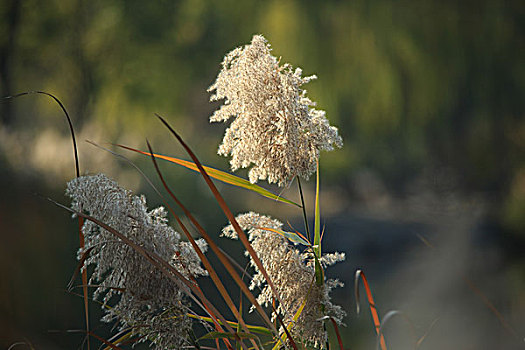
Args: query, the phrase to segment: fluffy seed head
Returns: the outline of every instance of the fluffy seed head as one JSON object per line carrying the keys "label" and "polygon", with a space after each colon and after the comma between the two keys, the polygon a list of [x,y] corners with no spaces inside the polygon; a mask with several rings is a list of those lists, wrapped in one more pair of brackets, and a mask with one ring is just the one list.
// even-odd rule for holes
{"label": "fluffy seed head", "polygon": [[[104,304],[103,308],[106,313],[103,320],[108,322],[118,320],[122,330],[131,327],[135,333],[142,335],[142,340],[149,340],[160,349],[181,349],[186,343],[186,336],[191,327],[191,320],[186,316],[187,306],[183,292],[177,284],[133,249],[109,232],[90,221],[86,220],[82,228],[85,240],[85,247],[78,252],[79,259],[88,251],[90,256],[84,261],[84,268],[91,264],[95,267],[89,284],[97,284],[93,299],[101,297]],[[185,277],[206,275],[197,256],[185,242],[180,242],[180,235],[167,225],[166,212],[163,207],[148,211],[144,197],[135,196],[102,174],[91,176],[84,176],[68,182],[66,193],[72,198],[72,208],[77,211],[84,211],[113,228],[148,251],[155,253],[176,268]],[[121,296],[111,308],[105,307],[116,294]],[[201,248],[206,249],[205,242],[200,241]]]}
{"label": "fluffy seed head", "polygon": [[[285,238],[263,228],[282,229],[282,223],[277,220],[256,213],[250,212],[235,217],[241,227],[247,233],[252,246],[262,263],[277,290],[282,303],[278,305],[277,311],[282,315],[286,325],[293,321],[294,316],[306,299],[304,308],[291,331],[292,335],[306,343],[316,347],[325,345],[327,335],[319,319],[326,315],[332,316],[340,324],[345,313],[340,306],[332,304],[329,294],[332,289],[343,284],[336,280],[326,280],[321,287],[315,283],[315,272],[313,256],[306,251],[302,253],[290,246]],[[250,289],[263,288],[257,298],[258,302],[264,305],[271,304],[273,299],[272,292],[266,280],[251,258],[251,265],[257,270],[250,285]],[[343,253],[326,254],[320,261],[326,266],[345,259]],[[222,235],[235,239],[237,236],[231,224],[222,230]]]}
{"label": "fluffy seed head", "polygon": [[296,176],[307,178],[314,172],[321,150],[333,150],[333,146],[342,147],[342,141],[337,129],[329,124],[324,111],[313,109],[314,103],[306,96],[306,92],[301,86],[316,78],[316,76],[302,77],[302,70],[298,68],[294,70],[289,64],[279,65],[278,59],[270,54],[270,46],[262,35],[255,35],[250,44],[232,51],[226,55],[222,63],[222,69],[208,91],[212,92],[211,101],[224,99],[224,103],[210,118],[211,122],[227,121],[231,117],[235,118],[226,132],[217,153],[226,156],[231,155],[230,165],[233,171],[251,166],[249,178],[252,183],[263,180],[283,186]]}

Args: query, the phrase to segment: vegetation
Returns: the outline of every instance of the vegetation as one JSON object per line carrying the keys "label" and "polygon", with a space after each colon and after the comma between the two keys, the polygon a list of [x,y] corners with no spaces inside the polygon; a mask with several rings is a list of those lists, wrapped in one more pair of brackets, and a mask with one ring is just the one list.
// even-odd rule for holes
{"label": "vegetation", "polygon": [[[241,169],[235,178],[220,169],[227,169],[225,158],[213,156],[220,141],[216,126],[205,122],[217,106],[207,102],[206,88],[211,85],[224,51],[247,41],[251,34],[265,33],[281,63],[291,61],[305,68],[305,77],[316,71],[320,79],[308,85],[308,94],[324,109],[346,146],[323,155],[321,179],[330,216],[344,216],[360,205],[392,216],[398,203],[416,194],[428,195],[427,190],[450,200],[459,217],[475,216],[476,210],[457,208],[454,199],[484,208],[480,219],[476,219],[485,235],[471,240],[495,247],[494,261],[465,253],[464,260],[484,261],[496,271],[477,265],[469,267],[488,276],[477,280],[481,287],[470,288],[471,279],[465,280],[471,297],[493,290],[479,300],[495,300],[488,308],[503,309],[504,316],[521,314],[524,263],[522,252],[525,224],[523,90],[523,7],[519,1],[466,3],[366,1],[307,3],[296,1],[254,1],[209,3],[202,1],[158,2],[125,1],[8,1],[0,3],[0,96],[10,96],[22,91],[43,90],[60,97],[69,111],[78,136],[83,171],[103,170],[124,186],[145,194],[154,206],[163,202],[135,170],[114,163],[112,155],[82,141],[86,139],[120,144],[147,155],[154,152],[145,148],[143,138],[148,137],[158,153],[171,153],[169,160],[198,171],[196,163],[184,160],[188,154],[176,148],[151,116],[154,111],[161,113],[210,166],[205,168],[210,177],[271,197],[289,200],[288,204],[265,200],[257,210],[296,224],[315,198],[315,187],[303,182],[306,207],[292,185],[283,189],[256,185],[243,178],[257,179],[263,172],[247,175]],[[59,200],[64,181],[71,178],[70,141],[59,129],[56,106],[43,98],[25,97],[0,104],[1,231],[5,244],[1,252],[1,273],[10,282],[0,288],[1,324],[9,344],[23,338],[25,329],[51,330],[51,337],[62,339],[54,347],[70,348],[73,342],[61,341],[71,335],[54,336],[57,329],[83,328],[76,298],[42,309],[35,300],[56,299],[54,289],[70,277],[72,254],[79,239],[60,232],[71,232],[64,219],[29,194],[35,191]],[[161,173],[181,199],[192,198],[186,205],[215,241],[224,219],[209,188],[194,180],[196,175],[173,167]],[[309,223],[304,229],[275,226],[273,234],[304,247],[317,246],[305,232],[308,226],[322,233],[324,222],[313,225],[315,215],[308,212]],[[505,321],[486,325],[496,336],[484,331],[475,344],[499,344],[504,334],[517,338],[511,324],[521,324],[521,318],[511,316],[509,323]],[[243,212],[259,199],[216,182],[233,212]],[[359,347],[361,338],[374,338],[361,324],[351,324],[342,335],[346,346]],[[158,176],[149,156],[135,160],[151,180]],[[411,295],[418,281],[405,281],[402,273],[394,277],[408,287],[397,292]],[[388,303],[395,289],[377,290],[387,309],[400,307]],[[336,288],[333,298],[350,313],[347,288],[344,298]],[[434,318],[421,320],[416,341],[434,324]],[[90,304],[91,325],[101,316],[97,305]],[[254,334],[252,314],[247,314],[245,334]],[[415,229],[414,235],[430,246],[436,245]],[[232,312],[226,319],[236,328],[241,324]],[[110,340],[107,328],[93,333]],[[493,318],[482,313],[469,316],[480,320]],[[199,314],[200,319],[212,325],[213,317]],[[48,333],[35,338],[43,345],[49,337]],[[304,173],[315,176],[310,161]],[[289,185],[292,177],[274,177]],[[341,237],[330,235],[328,241],[338,242]],[[328,332],[332,332],[330,320],[324,319]],[[34,220],[19,219],[29,212]],[[255,338],[242,339],[250,347]],[[376,254],[388,255],[376,245]],[[240,339],[224,338],[232,344]]]}
{"label": "vegetation", "polygon": [[[228,257],[175,195],[163,178],[149,143],[149,153],[164,187],[203,237],[196,241],[166,200],[164,200],[189,242],[181,242],[179,234],[167,225],[167,211],[162,207],[149,211],[144,197],[134,196],[104,175],[83,176],[69,182],[66,194],[73,199],[71,211],[79,217],[80,237],[79,257],[82,273],[84,300],[87,305],[88,287],[96,288],[92,299],[100,300],[105,314],[102,320],[119,324],[119,334],[102,342],[113,348],[145,341],[159,349],[177,349],[207,346],[206,340],[215,340],[215,347],[220,348],[220,338],[228,349],[246,348],[248,339],[256,350],[264,347],[281,348],[329,348],[325,320],[332,320],[342,350],[338,327],[345,314],[341,307],[331,303],[329,292],[343,283],[325,278],[324,268],[346,258],[342,253],[321,254],[319,179],[317,175],[314,231],[310,238],[304,200],[301,205],[273,196],[279,202],[295,205],[303,209],[306,232],[285,232],[282,222],[251,212],[234,216],[196,156],[165,120],[159,116],[160,120],[175,135],[194,162],[175,161],[193,165],[202,175],[230,223],[223,231],[223,235],[241,241],[256,273],[250,278],[249,289]],[[236,119],[226,131],[220,151],[224,156],[232,155],[232,169],[251,167],[250,176],[251,185],[241,186],[258,191],[253,184],[259,180],[267,180],[285,186],[300,176],[308,178],[318,163],[321,150],[333,150],[332,143],[343,145],[336,129],[329,125],[323,111],[315,110],[301,86],[313,78],[302,78],[300,69],[293,70],[289,64],[280,66],[276,58],[270,54],[270,46],[262,35],[256,35],[250,44],[234,50],[226,56],[216,82],[210,89],[216,92],[210,100],[224,100],[224,104],[209,120],[216,121]],[[259,326],[247,326],[242,310],[242,299],[235,302],[205,254],[209,246],[248,300],[251,311],[256,311],[264,323]],[[215,304],[209,301],[210,291],[202,289],[197,278],[208,275],[236,320],[227,320]],[[214,171],[215,178],[233,183],[242,181],[231,174]],[[199,320],[204,326],[205,334],[196,339],[198,332],[192,324]],[[100,338],[90,331],[88,309],[86,305],[86,334]],[[90,264],[94,266],[87,284],[87,268]],[[289,243],[304,245],[303,249],[292,248]],[[257,298],[249,290],[260,289]],[[270,316],[261,306],[270,307]],[[261,332],[270,338],[261,340]]]}

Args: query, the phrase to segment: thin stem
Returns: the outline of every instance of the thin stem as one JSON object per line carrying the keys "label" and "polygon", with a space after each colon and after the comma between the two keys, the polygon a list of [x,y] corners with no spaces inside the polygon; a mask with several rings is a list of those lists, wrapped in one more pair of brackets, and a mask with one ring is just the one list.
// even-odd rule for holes
{"label": "thin stem", "polygon": [[298,185],[301,201],[303,214],[304,222],[307,236],[310,241],[311,241],[308,222],[305,205],[302,188],[300,179],[298,178],[300,177],[296,177]]}

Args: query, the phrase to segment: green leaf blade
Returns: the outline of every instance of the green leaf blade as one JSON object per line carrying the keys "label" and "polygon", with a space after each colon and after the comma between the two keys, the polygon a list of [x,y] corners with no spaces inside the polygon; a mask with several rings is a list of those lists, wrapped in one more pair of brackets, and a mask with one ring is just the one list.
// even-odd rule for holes
{"label": "green leaf blade", "polygon": [[314,226],[314,243],[313,247],[315,262],[315,268],[316,284],[321,287],[324,282],[324,272],[320,263],[319,260],[321,256],[321,245],[320,212],[320,189],[319,166],[319,162],[317,162],[316,183],[315,211]]}
{"label": "green leaf blade", "polygon": [[297,233],[293,232],[286,231],[278,229],[263,227],[261,227],[261,229],[275,233],[280,235],[286,238],[293,243],[297,244],[301,244],[307,246],[311,246],[311,243],[309,242],[302,236]]}
{"label": "green leaf blade", "polygon": [[[203,166],[207,174],[211,177],[222,182],[254,192],[265,197],[285,203],[301,207],[299,204],[271,192],[262,187],[252,183],[247,180],[229,173],[213,168],[207,166]],[[153,156],[156,158],[165,160],[177,164],[194,171],[199,172],[198,167],[193,162],[173,157],[141,151],[124,145],[116,144],[116,146],[141,154],[149,156]]]}

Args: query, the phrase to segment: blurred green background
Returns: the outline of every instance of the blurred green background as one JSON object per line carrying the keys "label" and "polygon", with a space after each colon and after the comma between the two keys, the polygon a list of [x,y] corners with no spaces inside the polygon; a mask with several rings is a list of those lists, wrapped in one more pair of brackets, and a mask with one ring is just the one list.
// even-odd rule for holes
{"label": "blurred green background", "polygon": [[[346,348],[373,349],[376,343],[368,311],[355,315],[352,285],[355,268],[362,267],[370,279],[380,313],[398,309],[411,320],[417,339],[425,334],[421,349],[463,348],[467,349],[524,348],[525,325],[525,6],[523,1],[291,1],[156,1],[4,0],[0,2],[0,96],[32,90],[45,90],[60,98],[72,116],[79,142],[82,173],[105,172],[130,188],[148,195],[150,205],[161,203],[131,166],[84,142],[87,138],[106,146],[113,141],[144,149],[146,137],[158,152],[184,156],[177,144],[152,114],[156,112],[166,117],[198,154],[203,163],[228,170],[228,160],[215,155],[225,125],[209,125],[208,118],[219,105],[209,103],[207,89],[217,75],[223,55],[236,47],[250,42],[252,35],[262,33],[273,46],[273,54],[319,78],[305,87],[343,137],[344,149],[321,155],[323,203],[326,248],[347,252],[347,261],[327,273],[346,282],[346,288],[334,292],[335,302],[345,305],[347,327],[342,329]],[[67,204],[63,192],[66,181],[74,176],[71,142],[61,110],[47,96],[31,95],[0,103],[0,346],[6,348],[17,342],[29,342],[39,349],[70,349],[82,346],[82,339],[83,315],[81,299],[65,290],[76,265],[77,233],[69,215],[41,197],[50,197]],[[173,187],[210,232],[218,232],[226,221],[202,181],[190,172],[166,164],[163,168]],[[235,212],[258,210],[302,227],[298,211],[224,185],[221,189]],[[410,326],[401,317],[391,319],[385,329],[390,348],[407,348],[413,341]],[[150,162],[125,152],[155,180]],[[98,305],[92,305],[92,324],[98,328]],[[308,205],[312,208],[312,183],[305,185]],[[282,194],[297,199],[294,185]],[[502,314],[500,319],[491,311],[487,301]],[[105,336],[109,330],[96,328]]]}

